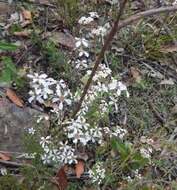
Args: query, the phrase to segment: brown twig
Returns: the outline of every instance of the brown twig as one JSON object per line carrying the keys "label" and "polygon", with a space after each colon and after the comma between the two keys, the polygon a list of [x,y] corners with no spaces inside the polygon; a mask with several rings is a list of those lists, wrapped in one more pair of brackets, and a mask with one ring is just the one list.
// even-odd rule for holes
{"label": "brown twig", "polygon": [[85,86],[82,94],[77,106],[73,114],[73,118],[76,116],[80,109],[83,101],[86,95],[91,84],[93,78],[96,72],[101,60],[103,59],[105,52],[108,48],[110,44],[113,39],[114,35],[122,28],[133,23],[134,22],[143,18],[158,14],[162,13],[169,12],[177,11],[177,6],[171,6],[154,9],[149,10],[141,12],[131,16],[128,18],[119,23],[121,15],[122,15],[127,0],[124,0],[123,2],[116,20],[110,32],[107,37],[103,46],[96,60],[90,76]]}
{"label": "brown twig", "polygon": [[152,9],[138,13],[129,17],[121,22],[120,23],[117,29],[118,30],[119,30],[124,27],[128,25],[133,24],[133,22],[134,22],[143,18],[151,16],[162,13],[177,11],[177,5],[173,6],[171,6],[163,7],[155,9]]}
{"label": "brown twig", "polygon": [[28,166],[32,167],[33,166],[29,164],[25,164],[12,161],[8,161],[2,160],[0,158],[0,164],[3,165],[10,167],[19,167]]}
{"label": "brown twig", "polygon": [[120,10],[117,17],[116,21],[115,21],[113,26],[105,41],[103,46],[96,60],[90,76],[84,88],[83,92],[76,108],[73,114],[73,119],[76,116],[81,107],[83,101],[86,95],[91,84],[93,78],[102,59],[103,59],[105,52],[109,47],[110,44],[113,39],[113,38],[118,30],[118,26],[120,19],[121,16],[124,10],[125,6],[127,2],[127,0],[123,0],[122,4],[120,6]]}

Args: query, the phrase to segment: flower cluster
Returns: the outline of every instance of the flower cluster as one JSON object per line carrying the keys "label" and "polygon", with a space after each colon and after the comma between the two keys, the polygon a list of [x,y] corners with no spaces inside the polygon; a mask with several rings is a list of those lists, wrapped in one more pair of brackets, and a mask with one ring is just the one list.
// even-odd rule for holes
{"label": "flower cluster", "polygon": [[103,37],[107,35],[110,28],[110,24],[108,23],[107,23],[103,26],[98,26],[98,27],[93,29],[91,32],[91,36],[96,36],[101,37],[99,36]]}
{"label": "flower cluster", "polygon": [[94,143],[96,142],[101,143],[102,139],[102,133],[99,127],[93,128],[87,123],[84,117],[79,117],[75,120],[72,120],[71,123],[71,125],[67,126],[67,128],[68,138],[71,139],[74,144],[80,143],[85,146],[90,140],[93,144]]}
{"label": "flower cluster", "polygon": [[59,111],[63,110],[64,105],[71,105],[71,100],[72,96],[70,91],[67,86],[64,80],[57,81],[52,78],[49,77],[45,74],[41,74],[35,73],[33,74],[29,74],[27,75],[30,80],[31,78],[31,82],[30,85],[32,90],[29,91],[30,98],[27,100],[31,103],[33,101],[37,101],[42,104],[45,104],[45,102],[50,101],[52,105],[52,103],[57,104],[57,108],[56,106],[57,111]]}
{"label": "flower cluster", "polygon": [[[122,92],[125,92],[127,97],[129,97],[129,94],[126,86],[120,81],[111,77],[111,69],[102,64],[101,64],[98,70],[93,78],[94,84],[92,84],[92,85],[88,91],[86,96],[85,97],[82,107],[78,115],[85,115],[88,110],[90,105],[92,105],[93,101],[97,99],[95,98],[102,96],[102,102],[104,101],[104,109],[104,113],[108,111],[109,105],[111,106],[114,105],[117,111],[118,107],[117,109],[117,101]],[[110,94],[109,95],[109,101],[108,103],[103,99],[104,97],[104,93]],[[88,70],[86,76],[90,77],[88,76],[91,74],[91,70]],[[78,99],[80,98],[79,94],[76,94],[75,98]]]}
{"label": "flower cluster", "polygon": [[105,177],[106,170],[105,170],[102,162],[98,162],[93,166],[92,170],[89,171],[89,174],[92,179],[93,184],[94,183],[98,183],[100,185],[103,181]]}
{"label": "flower cluster", "polygon": [[104,129],[105,133],[109,135],[111,137],[115,136],[113,137],[119,137],[117,138],[123,139],[126,134],[127,134],[127,130],[120,127],[121,126],[117,126],[112,128],[105,127]]}
{"label": "flower cluster", "polygon": [[41,156],[41,158],[44,164],[52,164],[50,163],[59,164],[57,163],[63,164],[67,164],[77,163],[75,152],[75,151],[70,145],[69,146],[67,141],[64,143],[60,142],[60,146],[59,149],[54,148],[54,146],[51,140],[51,137],[49,136],[45,137],[41,137],[41,142],[40,140],[41,148],[42,146],[44,152]]}
{"label": "flower cluster", "polygon": [[86,25],[89,24],[94,21],[94,19],[99,17],[100,16],[96,13],[98,12],[89,12],[89,16],[88,17],[84,16],[83,16],[79,19],[78,23],[82,25]]}
{"label": "flower cluster", "polygon": [[153,151],[151,147],[144,148],[144,147],[140,149],[140,152],[143,157],[146,158],[150,159],[151,157],[151,155]]}
{"label": "flower cluster", "polygon": [[[140,141],[146,146],[141,148],[140,147],[140,152],[143,157],[150,159],[151,157],[152,152],[153,154],[153,148],[154,140],[151,138],[145,137],[147,136],[142,136],[140,139]],[[159,147],[158,148],[159,150]]]}

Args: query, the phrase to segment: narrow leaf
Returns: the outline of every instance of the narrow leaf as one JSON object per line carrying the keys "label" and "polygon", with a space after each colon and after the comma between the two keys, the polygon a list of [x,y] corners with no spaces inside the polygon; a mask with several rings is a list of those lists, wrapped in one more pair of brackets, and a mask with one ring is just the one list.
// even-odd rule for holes
{"label": "narrow leaf", "polygon": [[17,45],[9,43],[4,42],[0,42],[0,50],[13,51],[14,51],[19,47]]}

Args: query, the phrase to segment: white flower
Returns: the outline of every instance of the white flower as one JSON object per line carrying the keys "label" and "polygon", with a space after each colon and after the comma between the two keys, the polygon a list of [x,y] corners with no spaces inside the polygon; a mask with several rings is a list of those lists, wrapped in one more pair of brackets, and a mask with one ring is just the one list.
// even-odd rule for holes
{"label": "white flower", "polygon": [[51,78],[47,78],[47,76],[46,74],[42,74],[40,75],[36,73],[32,74],[28,74],[27,76],[32,80],[31,85],[31,86],[33,90],[31,90],[29,91],[29,95],[31,96],[28,100],[30,103],[35,100],[36,100],[40,103],[45,103],[43,102],[51,96],[54,92],[52,89],[50,89],[52,85],[56,84],[56,82],[55,80]]}
{"label": "white flower", "polygon": [[76,120],[72,120],[70,125],[68,127],[67,125],[68,138],[72,140],[74,144],[78,144],[79,142],[83,145],[85,146],[90,140],[93,143],[99,142],[97,143],[101,144],[103,138],[101,128],[97,127],[93,128],[95,127],[90,128],[92,127],[87,123],[86,122],[84,117],[79,116]]}
{"label": "white flower", "polygon": [[77,144],[79,142],[83,144],[85,146],[90,139],[90,135],[86,133],[88,130],[90,126],[88,123],[86,123],[85,119],[83,117],[79,117],[75,120],[73,120],[71,121],[71,125],[67,126],[68,136],[69,139],[72,139],[74,144]]}
{"label": "white flower", "polygon": [[34,100],[35,100],[36,97],[34,92],[30,90],[29,93],[29,95],[32,97],[28,98],[28,102],[30,103]]}
{"label": "white flower", "polygon": [[88,41],[84,38],[75,38],[76,40],[76,44],[75,42],[76,48],[78,48],[82,46],[88,48],[89,46],[89,45]]}
{"label": "white flower", "polygon": [[44,115],[42,115],[38,116],[38,118],[36,122],[39,123],[44,119],[44,120],[48,121],[49,120],[49,116],[46,114]]}
{"label": "white flower", "polygon": [[127,88],[121,81],[117,81],[116,79],[112,79],[111,83],[109,85],[109,89],[112,90],[116,90],[117,97],[118,96],[120,96],[122,91],[125,91],[128,98],[129,98],[129,94]]}
{"label": "white flower", "polygon": [[[48,78],[46,74],[42,74],[40,75],[36,73],[32,74],[28,74],[27,76],[32,80],[31,85],[32,90],[29,91],[30,98],[28,100],[30,103],[35,100],[42,104],[43,104],[47,101],[49,101],[49,103],[56,103],[58,106],[58,111],[62,111],[65,104],[67,105],[71,105],[71,93],[66,84],[62,79],[59,81],[57,81],[51,78]],[[37,121],[40,122],[40,120]]]}
{"label": "white flower", "polygon": [[89,12],[90,17],[94,18],[98,18],[99,16],[97,12]]}
{"label": "white flower", "polygon": [[0,168],[0,174],[3,176],[7,175],[7,169],[5,168]]}
{"label": "white flower", "polygon": [[68,164],[77,163],[76,156],[74,153],[76,151],[70,146],[69,146],[67,141],[64,143],[61,142],[60,145],[61,145],[59,150],[60,152],[60,158],[62,163],[64,164]]}
{"label": "white flower", "polygon": [[154,142],[155,141],[151,138],[149,138],[145,136],[141,136],[140,140],[142,143],[146,143],[150,145],[152,145]]}
{"label": "white flower", "polygon": [[103,26],[99,26],[96,28],[94,28],[91,32],[92,35],[95,36],[102,36],[103,37],[107,35],[110,28],[110,24],[108,23],[107,23]]}
{"label": "white flower", "polygon": [[50,164],[51,163],[51,159],[49,155],[45,153],[45,154],[42,155],[41,158],[44,164]]}
{"label": "white flower", "polygon": [[90,136],[90,141],[94,142],[92,143],[98,142],[100,145],[102,143],[102,139],[103,137],[101,129],[98,127],[94,128],[92,128],[89,130]]}
{"label": "white flower", "polygon": [[[108,103],[104,100],[101,100],[100,107],[99,107],[101,115],[105,115],[103,114],[108,113],[108,109],[109,107]],[[106,88],[106,90],[107,90],[107,89]],[[105,91],[105,90],[104,89],[104,91]]]}
{"label": "white flower", "polygon": [[61,161],[61,152],[59,150],[55,149],[53,149],[52,152],[51,160],[56,163],[60,163]]}
{"label": "white flower", "polygon": [[64,81],[59,81],[61,82],[57,84],[56,87],[56,97],[54,97],[52,101],[54,102],[58,102],[58,108],[60,111],[63,110],[64,104],[66,103],[67,105],[71,105],[72,102],[70,98],[71,96],[70,90],[66,88],[66,83],[65,85]]}
{"label": "white flower", "polygon": [[103,181],[105,178],[105,176],[106,170],[105,170],[102,162],[98,162],[93,166],[92,170],[89,170],[89,174],[92,179],[92,183],[98,183],[100,185]]}
{"label": "white flower", "polygon": [[48,75],[44,74],[39,75],[38,73],[33,73],[35,74],[28,74],[27,77],[33,80],[31,81],[34,83],[38,82],[39,84],[43,84],[44,83],[46,78],[48,77],[46,76]]}
{"label": "white flower", "polygon": [[[93,81],[98,81],[107,77],[112,73],[110,72],[112,72],[110,68],[106,67],[104,64],[100,64],[99,67],[99,69],[96,73],[93,78]],[[88,70],[87,73],[87,75],[90,75],[92,71],[90,70]]]}
{"label": "white flower", "polygon": [[87,51],[81,50],[80,49],[79,56],[80,57],[84,56],[88,58],[89,57],[89,53]]}
{"label": "white flower", "polygon": [[112,135],[120,138],[120,139],[124,139],[122,138],[127,134],[127,130],[120,127],[121,126],[116,126],[115,130],[114,128],[112,134]]}
{"label": "white flower", "polygon": [[87,68],[88,67],[87,60],[85,59],[82,60],[78,59],[74,62],[76,63],[76,67],[74,68],[79,69]]}
{"label": "white flower", "polygon": [[127,182],[132,182],[133,180],[131,176],[127,176],[126,178],[125,176],[125,180],[129,181]]}
{"label": "white flower", "polygon": [[107,33],[107,29],[103,28],[105,27],[99,26],[98,28],[94,28],[91,32],[93,35],[98,36],[105,36]]}
{"label": "white flower", "polygon": [[94,18],[90,17],[87,17],[83,16],[79,19],[78,23],[84,25],[86,25],[94,21]]}
{"label": "white flower", "polygon": [[51,136],[46,136],[48,137],[41,137],[40,144],[43,148],[47,146],[47,145],[51,143]]}
{"label": "white flower", "polygon": [[36,130],[32,127],[33,128],[29,128],[28,130],[28,133],[34,135]]}
{"label": "white flower", "polygon": [[149,148],[141,148],[140,151],[141,155],[145,158],[151,159],[149,158],[151,158],[152,150],[153,152],[152,148],[148,147]]}

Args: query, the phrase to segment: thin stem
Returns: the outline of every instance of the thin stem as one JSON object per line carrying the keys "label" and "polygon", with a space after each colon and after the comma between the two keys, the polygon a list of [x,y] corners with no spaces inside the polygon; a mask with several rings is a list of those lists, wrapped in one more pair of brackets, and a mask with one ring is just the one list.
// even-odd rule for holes
{"label": "thin stem", "polygon": [[123,14],[124,9],[127,2],[127,0],[123,0],[122,5],[121,3],[120,8],[116,21],[115,21],[113,26],[105,41],[103,46],[96,60],[90,76],[84,88],[83,92],[76,108],[73,114],[73,119],[76,116],[80,109],[83,101],[86,95],[91,84],[93,78],[97,70],[100,63],[104,56],[105,52],[108,48],[111,42],[117,31],[117,30],[121,15]]}

